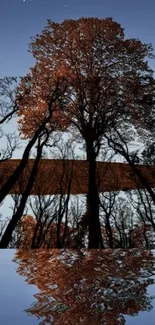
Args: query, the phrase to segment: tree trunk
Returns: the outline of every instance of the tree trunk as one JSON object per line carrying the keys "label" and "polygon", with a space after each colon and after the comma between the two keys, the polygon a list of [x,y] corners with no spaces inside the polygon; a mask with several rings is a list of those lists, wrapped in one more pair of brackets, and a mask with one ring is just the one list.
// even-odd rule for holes
{"label": "tree trunk", "polygon": [[28,163],[30,152],[34,145],[41,133],[44,129],[46,125],[50,120],[52,117],[52,113],[51,108],[49,108],[50,112],[48,117],[44,119],[44,120],[37,130],[36,131],[31,139],[27,145],[25,149],[21,160],[19,164],[15,170],[9,178],[10,179],[7,179],[5,183],[0,190],[0,203],[3,201],[6,196],[7,195],[8,195],[10,191],[17,181]]}
{"label": "tree trunk", "polygon": [[0,248],[7,248],[11,240],[13,232],[19,221],[23,215],[23,214],[28,197],[35,181],[37,175],[39,162],[40,162],[42,151],[42,146],[37,148],[37,155],[29,177],[28,182],[22,196],[19,206],[9,222],[2,236],[0,243]]}
{"label": "tree trunk", "polygon": [[86,143],[87,149],[88,172],[88,183],[87,204],[87,212],[88,216],[89,232],[89,241],[88,248],[99,248],[99,247],[103,248],[103,246],[101,230],[99,218],[99,195],[96,182],[96,158],[93,146],[93,142],[90,141]]}
{"label": "tree trunk", "polygon": [[109,217],[111,216],[107,215],[106,218],[106,226],[105,224],[106,231],[108,238],[109,244],[109,248],[113,248],[113,237],[112,230],[110,224]]}

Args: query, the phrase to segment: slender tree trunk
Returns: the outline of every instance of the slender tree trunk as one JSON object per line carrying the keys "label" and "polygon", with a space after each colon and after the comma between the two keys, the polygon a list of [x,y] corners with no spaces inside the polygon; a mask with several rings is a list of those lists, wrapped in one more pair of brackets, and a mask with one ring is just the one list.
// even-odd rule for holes
{"label": "slender tree trunk", "polygon": [[0,248],[7,248],[11,240],[13,232],[18,223],[22,216],[24,211],[27,200],[28,197],[35,181],[37,175],[39,162],[40,162],[42,151],[42,146],[38,148],[37,152],[37,156],[35,160],[29,177],[28,182],[24,191],[18,208],[14,215],[13,215],[11,220],[9,222],[1,239],[0,244]]}
{"label": "slender tree trunk", "polygon": [[113,248],[113,237],[112,230],[110,224],[109,217],[111,216],[107,215],[106,218],[106,225],[105,226],[108,238],[109,244],[109,248]]}
{"label": "slender tree trunk", "polygon": [[7,179],[5,183],[0,190],[0,203],[3,201],[6,196],[7,195],[8,195],[10,191],[17,181],[28,163],[30,152],[38,138],[45,127],[47,122],[50,121],[50,120],[52,116],[52,110],[49,114],[48,118],[45,118],[44,120],[35,133],[27,145],[25,149],[21,160],[19,164],[15,170],[9,178],[10,179]]}
{"label": "slender tree trunk", "polygon": [[145,188],[146,188],[152,199],[154,204],[155,204],[155,194],[150,185],[148,181],[145,176],[143,176],[141,171],[128,159],[127,161],[134,172],[138,177],[141,182]]}
{"label": "slender tree trunk", "polygon": [[89,228],[89,241],[88,248],[96,248],[103,247],[101,230],[99,218],[99,195],[96,182],[96,158],[93,146],[93,142],[89,141],[88,143],[87,141],[87,151],[88,171],[88,183],[87,204],[87,209]]}

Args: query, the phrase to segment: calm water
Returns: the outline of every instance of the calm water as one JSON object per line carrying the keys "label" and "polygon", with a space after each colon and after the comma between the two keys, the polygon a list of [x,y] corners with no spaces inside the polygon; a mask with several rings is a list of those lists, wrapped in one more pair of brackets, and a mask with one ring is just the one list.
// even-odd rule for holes
{"label": "calm water", "polygon": [[96,250],[92,251],[82,250],[77,251],[71,250],[41,250],[28,251],[20,250],[0,250],[0,324],[6,325],[19,324],[25,325],[66,324],[71,324],[76,325],[80,324],[89,325],[101,324],[114,325],[120,325],[124,324],[131,325],[137,324],[142,325],[154,325],[155,315],[155,251],[133,250]]}

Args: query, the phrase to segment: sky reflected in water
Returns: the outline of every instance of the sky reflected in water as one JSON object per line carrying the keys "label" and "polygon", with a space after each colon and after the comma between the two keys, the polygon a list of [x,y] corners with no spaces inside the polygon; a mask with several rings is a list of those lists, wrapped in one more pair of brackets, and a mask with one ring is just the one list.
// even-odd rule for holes
{"label": "sky reflected in water", "polygon": [[16,251],[7,249],[8,250],[2,249],[0,252],[0,324],[5,325],[12,325],[16,324],[27,325],[37,325],[38,321],[36,317],[30,316],[23,311],[25,308],[30,306],[34,301],[33,293],[37,292],[37,287],[33,285],[31,286],[27,285],[24,277],[19,276],[17,272],[16,273],[17,265],[12,262]]}
{"label": "sky reflected in water", "polygon": [[155,317],[155,252],[135,249],[131,250],[81,250],[77,251],[73,250],[48,250],[39,249],[35,250],[0,250],[0,283],[1,287],[0,296],[0,324],[6,325],[19,324],[41,325],[52,324],[94,325],[99,324],[116,325],[120,325],[124,324],[128,325],[143,324],[153,325]]}

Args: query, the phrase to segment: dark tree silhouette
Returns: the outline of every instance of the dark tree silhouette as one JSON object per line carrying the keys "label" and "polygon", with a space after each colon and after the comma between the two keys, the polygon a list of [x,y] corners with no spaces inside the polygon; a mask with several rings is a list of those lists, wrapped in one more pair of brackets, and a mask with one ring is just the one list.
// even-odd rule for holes
{"label": "dark tree silhouette", "polygon": [[[124,31],[121,26],[110,18],[103,19],[91,18],[82,18],[77,20],[66,20],[61,23],[54,23],[49,20],[47,25],[41,35],[37,35],[32,41],[30,49],[36,60],[36,65],[31,70],[31,74],[27,75],[22,81],[21,88],[24,92],[24,100],[21,104],[20,110],[21,118],[21,130],[25,137],[29,137],[36,130],[38,123],[41,123],[43,117],[46,113],[47,107],[45,97],[49,97],[50,89],[51,75],[61,76],[66,80],[68,87],[64,95],[61,105],[56,105],[55,117],[60,128],[63,130],[69,127],[72,132],[78,137],[82,137],[85,143],[88,166],[87,212],[89,225],[89,248],[95,248],[102,247],[102,239],[99,218],[99,196],[96,178],[96,160],[98,156],[102,145],[102,141],[107,132],[113,133],[114,128],[124,130],[127,139],[131,134],[128,129],[129,122],[139,125],[143,125],[146,117],[148,117],[148,108],[151,102],[151,98],[150,93],[152,89],[150,82],[152,76],[152,72],[146,61],[146,57],[152,58],[152,48],[150,44],[144,44],[140,41],[135,39],[125,39]],[[39,88],[36,98],[34,95]]]}

